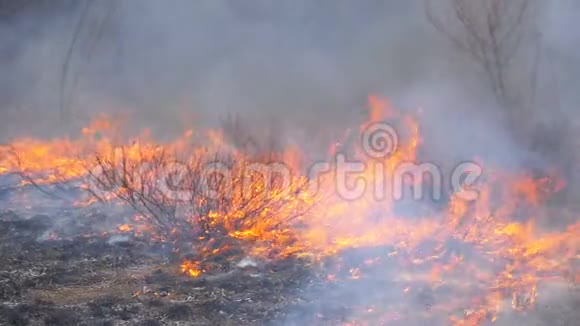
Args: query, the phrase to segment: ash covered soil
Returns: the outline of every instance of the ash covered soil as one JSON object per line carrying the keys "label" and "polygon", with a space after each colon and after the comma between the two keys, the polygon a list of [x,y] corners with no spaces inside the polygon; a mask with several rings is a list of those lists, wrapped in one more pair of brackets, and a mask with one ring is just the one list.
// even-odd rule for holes
{"label": "ash covered soil", "polygon": [[[0,323],[8,325],[260,325],[284,319],[283,313],[293,306],[306,313],[308,306],[300,297],[300,291],[314,279],[303,262],[291,260],[242,268],[235,266],[210,275],[192,278],[179,272],[179,256],[173,253],[170,245],[128,235],[91,233],[91,224],[106,223],[106,215],[71,217],[66,229],[57,238],[58,230],[50,230],[53,224],[49,216],[38,215],[25,219],[11,213],[2,213],[0,219]],[[77,231],[77,236],[70,235],[71,231]]]}
{"label": "ash covered soil", "polygon": [[[457,316],[466,315],[467,311],[438,311],[438,306],[457,298],[458,291],[447,286],[432,290],[427,281],[409,281],[388,257],[379,265],[367,270],[362,269],[363,260],[387,253],[389,248],[369,248],[346,251],[337,256],[335,261],[312,262],[305,258],[290,258],[283,260],[268,260],[249,259],[230,242],[228,247],[234,248],[203,262],[209,271],[194,279],[180,271],[180,262],[189,256],[182,251],[177,251],[174,243],[157,241],[144,234],[121,232],[114,227],[128,221],[115,214],[105,214],[97,209],[37,209],[24,206],[28,213],[16,213],[17,209],[4,207],[0,215],[0,325],[388,325],[447,325],[451,312]],[[496,321],[495,325],[573,325],[579,318],[580,296],[577,289],[564,284],[543,288],[536,310],[501,314]],[[365,277],[353,277],[354,269]],[[408,287],[413,288],[409,294],[403,290]],[[51,214],[38,214],[44,210]]]}

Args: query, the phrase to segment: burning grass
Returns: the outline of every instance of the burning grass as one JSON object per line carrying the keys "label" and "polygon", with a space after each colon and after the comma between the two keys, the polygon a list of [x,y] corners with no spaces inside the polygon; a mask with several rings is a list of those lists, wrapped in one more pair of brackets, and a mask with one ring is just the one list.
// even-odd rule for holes
{"label": "burning grass", "polygon": [[[220,131],[197,132],[189,131],[173,142],[159,144],[144,134],[127,143],[119,141],[117,128],[108,120],[102,118],[83,130],[83,137],[77,140],[64,139],[46,142],[35,140],[18,140],[1,149],[0,173],[21,175],[21,186],[30,185],[43,189],[56,184],[72,184],[86,190],[86,196],[74,204],[87,209],[98,202],[131,207],[137,212],[132,221],[119,224],[117,231],[151,242],[166,244],[180,261],[174,265],[176,271],[200,281],[216,276],[228,278],[232,270],[243,270],[246,278],[258,271],[275,270],[277,265],[287,261],[305,267],[316,276],[308,291],[343,299],[344,303],[331,304],[340,311],[328,311],[328,305],[320,305],[309,321],[348,325],[434,321],[464,325],[477,325],[499,320],[509,312],[531,311],[537,306],[542,286],[551,282],[564,282],[576,286],[580,277],[578,270],[580,223],[568,223],[565,228],[547,232],[540,227],[546,199],[565,186],[557,177],[484,167],[487,176],[474,187],[480,197],[475,201],[465,201],[460,193],[447,193],[444,208],[429,208],[410,216],[400,213],[406,202],[393,200],[390,193],[378,201],[374,193],[365,193],[349,201],[336,192],[336,174],[327,173],[311,178],[295,149],[248,153],[228,143]],[[386,120],[396,122],[404,132],[396,151],[384,158],[369,158],[359,144],[344,140],[340,151],[365,164],[358,177],[376,182],[377,176],[393,181],[401,164],[418,161],[418,151],[422,143],[417,118],[396,113],[382,100],[371,96],[369,120],[361,125],[360,134],[372,123]],[[172,308],[168,316],[192,315],[190,306]],[[276,178],[255,167],[265,166],[276,171]],[[408,306],[423,306],[419,318]],[[338,148],[332,148],[329,157],[338,155]],[[235,265],[244,258],[252,264]],[[218,311],[234,315],[224,306]],[[276,319],[283,308],[276,307]],[[329,159],[331,170],[336,162]]]}

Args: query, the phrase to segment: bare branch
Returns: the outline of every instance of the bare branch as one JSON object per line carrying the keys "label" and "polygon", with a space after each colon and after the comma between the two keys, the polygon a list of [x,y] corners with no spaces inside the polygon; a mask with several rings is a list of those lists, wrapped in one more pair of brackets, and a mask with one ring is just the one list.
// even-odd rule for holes
{"label": "bare branch", "polygon": [[514,100],[519,96],[508,89],[508,77],[512,62],[517,53],[526,34],[524,23],[529,12],[530,0],[448,0],[448,10],[453,15],[453,20],[459,24],[458,29],[454,29],[451,24],[444,25],[440,19],[436,17],[429,0],[426,0],[426,7],[427,19],[436,29],[449,38],[458,49],[465,53],[481,67],[486,74],[493,92],[499,104],[503,107],[513,109]]}

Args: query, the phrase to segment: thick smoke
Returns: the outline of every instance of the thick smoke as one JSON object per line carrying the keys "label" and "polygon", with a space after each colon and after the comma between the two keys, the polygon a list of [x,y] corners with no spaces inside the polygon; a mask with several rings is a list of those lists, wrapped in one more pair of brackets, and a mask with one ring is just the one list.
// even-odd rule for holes
{"label": "thick smoke", "polygon": [[[479,84],[478,71],[425,21],[421,0],[398,4],[371,0],[359,5],[346,1],[285,1],[275,4],[265,1],[220,1],[173,1],[169,4],[152,1],[65,1],[26,7],[3,19],[2,30],[5,73],[2,78],[5,110],[41,112],[58,120],[62,105],[71,120],[90,118],[95,112],[125,109],[136,110],[144,120],[175,122],[181,109],[203,117],[235,111],[245,114],[274,115],[311,125],[353,117],[369,92],[384,93],[396,102],[403,99],[411,106],[420,105],[431,111],[437,111],[436,107],[446,107],[444,112],[472,113],[485,116],[494,104]],[[562,106],[573,107],[572,81],[578,57],[572,45],[575,38],[573,1],[569,1],[543,7],[539,23],[553,77],[561,79]]]}
{"label": "thick smoke", "polygon": [[[502,122],[502,108],[497,105],[480,69],[427,22],[422,1],[370,1],[326,0],[321,1],[221,0],[189,1],[128,0],[78,1],[35,1],[24,7],[13,4],[14,9],[0,15],[0,61],[3,73],[0,78],[0,142],[19,136],[59,136],[78,129],[98,113],[126,113],[137,128],[150,127],[157,138],[170,137],[189,125],[216,126],[225,115],[237,113],[258,134],[271,123],[279,127],[281,142],[295,143],[314,156],[344,129],[365,119],[366,96],[371,93],[385,96],[402,109],[423,108],[422,125],[429,159],[450,164],[478,156],[510,166],[542,166],[553,163],[550,159],[520,144]],[[566,120],[567,138],[576,139],[580,98],[576,88],[580,78],[580,52],[576,45],[580,40],[580,5],[573,0],[543,2],[536,9],[535,25],[540,43],[541,64],[538,70],[543,108],[533,112],[534,119],[544,123],[546,134]],[[567,146],[560,152],[570,152],[579,147],[567,141],[552,146]]]}
{"label": "thick smoke", "polygon": [[[1,17],[3,75],[0,79],[2,96],[2,138],[26,134],[57,135],[65,129],[75,130],[99,112],[128,112],[136,125],[152,127],[160,136],[174,133],[188,124],[215,123],[219,117],[236,112],[248,121],[282,121],[294,135],[285,135],[298,143],[322,136],[328,126],[344,126],[362,118],[366,95],[372,92],[388,96],[395,104],[410,108],[423,107],[427,117],[425,131],[435,145],[447,154],[467,155],[482,151],[498,153],[498,158],[514,151],[509,134],[497,120],[500,115],[479,68],[426,22],[422,1],[399,3],[376,1],[357,3],[346,1],[284,1],[274,4],[269,1],[173,1],[167,4],[156,1],[63,1],[20,6]],[[542,77],[548,85],[558,85],[545,109],[535,115],[552,124],[565,118],[574,121],[578,98],[574,88],[579,56],[573,45],[579,36],[574,26],[578,11],[573,0],[542,5],[538,10],[537,26],[542,40]]]}

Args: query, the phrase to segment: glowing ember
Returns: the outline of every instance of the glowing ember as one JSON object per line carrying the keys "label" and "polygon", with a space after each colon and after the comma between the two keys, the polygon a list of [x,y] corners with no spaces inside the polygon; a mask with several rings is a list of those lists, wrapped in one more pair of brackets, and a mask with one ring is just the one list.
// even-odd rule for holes
{"label": "glowing ember", "polygon": [[127,224],[123,224],[123,225],[118,226],[118,230],[122,232],[129,232],[133,230],[134,229],[130,226],[132,225]]}
{"label": "glowing ember", "polygon": [[187,274],[192,277],[197,277],[201,275],[203,271],[202,270],[199,262],[188,261],[184,261],[181,265],[181,272]]}

